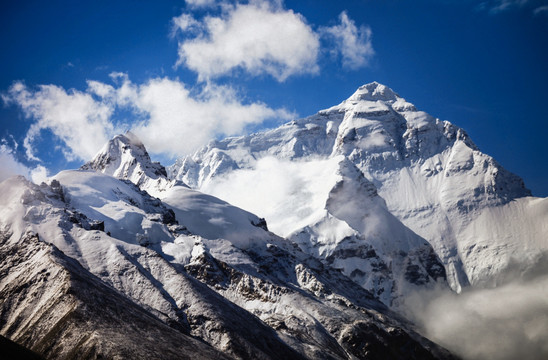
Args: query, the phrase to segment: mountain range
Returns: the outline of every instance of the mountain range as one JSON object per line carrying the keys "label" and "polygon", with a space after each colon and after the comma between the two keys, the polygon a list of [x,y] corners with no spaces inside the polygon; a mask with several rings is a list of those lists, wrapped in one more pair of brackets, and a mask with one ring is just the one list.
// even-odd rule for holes
{"label": "mountain range", "polygon": [[265,132],[213,141],[167,168],[152,161],[143,143],[131,132],[114,137],[87,163],[78,170],[63,171],[38,186],[19,176],[0,183],[0,334],[47,358],[118,358],[371,359],[452,359],[455,355],[421,335],[421,329],[404,317],[407,297],[427,289],[447,292],[494,286],[540,270],[548,247],[548,200],[532,197],[520,178],[501,167],[495,160],[480,151],[462,129],[426,114],[384,85],[372,83],[360,87],[352,96],[338,105]]}

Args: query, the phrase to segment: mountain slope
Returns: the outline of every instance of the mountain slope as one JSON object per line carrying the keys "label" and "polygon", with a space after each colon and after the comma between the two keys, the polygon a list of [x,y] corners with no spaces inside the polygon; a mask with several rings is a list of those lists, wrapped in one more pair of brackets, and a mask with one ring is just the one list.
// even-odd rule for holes
{"label": "mountain slope", "polygon": [[[21,178],[11,178],[0,184],[3,226],[9,226],[15,241],[29,231],[39,234],[41,240],[54,245],[84,266],[84,268],[164,322],[175,328],[201,338],[224,352],[237,357],[269,358],[272,353],[284,354],[289,358],[299,358],[298,354],[282,342],[275,332],[255,317],[220,296],[166,260],[155,250],[147,248],[142,236],[149,230],[154,240],[150,247],[160,246],[155,241],[173,240],[169,227],[162,218],[167,208],[131,183],[125,183],[109,176],[91,172],[68,171],[60,174],[59,178],[70,186],[63,188],[55,179],[50,186],[37,186]],[[82,208],[77,210],[68,204],[72,203]],[[177,228],[173,219],[168,221]],[[113,214],[121,217],[112,219]]]}
{"label": "mountain slope", "polygon": [[[10,247],[2,246],[9,253],[25,245],[19,244],[28,232],[39,234],[40,244],[50,243],[81,264],[84,269],[140,307],[148,316],[156,318],[180,332],[199,338],[229,356],[237,358],[329,358],[342,359],[381,356],[389,351],[397,358],[451,358],[449,353],[417,334],[406,320],[393,313],[369,293],[339,273],[298,250],[293,244],[266,231],[266,225],[255,216],[208,195],[201,194],[184,186],[176,185],[165,191],[167,205],[138,188],[135,184],[96,172],[84,171],[65,171],[55,176],[50,185],[37,186],[17,177],[0,183],[1,225],[11,230]],[[11,303],[2,309],[2,316],[12,316],[25,308]],[[116,342],[133,335],[130,329],[122,329]],[[35,333],[44,336],[48,328],[38,327]],[[47,292],[42,296],[49,302],[54,296]],[[63,323],[53,317],[50,322],[59,326]],[[99,300],[92,298],[86,300],[95,303]]]}
{"label": "mountain slope", "polygon": [[[395,306],[406,293],[416,291],[415,286],[436,286],[438,278],[442,285],[445,281],[445,274],[441,265],[427,242],[411,232],[389,213],[383,200],[378,197],[373,185],[369,183],[352,163],[342,157],[323,163],[329,171],[335,172],[327,182],[322,179],[311,180],[324,182],[311,195],[288,201],[292,206],[303,206],[297,210],[286,207],[280,212],[284,231],[279,233],[297,243],[311,255],[326,258],[329,265],[334,265],[366,289],[376,294],[386,304]],[[155,192],[164,203],[171,206],[183,225],[194,234],[210,239],[223,238],[240,248],[248,248],[251,243],[268,241],[272,236],[253,224],[258,225],[262,220],[251,214],[224,203],[210,196],[188,189],[184,186],[174,186],[173,182],[164,190]],[[132,161],[128,155],[142,153],[144,148],[134,136],[132,140],[121,135],[114,138],[85,168],[93,168],[105,173],[110,173],[119,178],[131,181],[145,189],[140,178],[135,178],[116,162],[106,163],[100,159],[125,157],[127,162],[144,169],[154,167],[149,158],[141,156]],[[350,202],[338,198],[342,196],[352,197],[353,192],[364,195],[355,203],[354,216],[343,210]],[[221,192],[233,193],[231,182]],[[256,187],[255,183],[245,184],[249,191]],[[260,194],[252,193],[253,199],[262,198]],[[316,198],[314,206],[310,204],[310,197]],[[273,208],[280,209],[281,204],[276,204]],[[361,220],[368,213],[368,221]],[[120,148],[120,143],[129,145]],[[280,225],[275,230],[281,229]]]}
{"label": "mountain slope", "polygon": [[128,131],[123,135],[119,135],[110,140],[96,155],[92,160],[82,166],[80,170],[91,170],[103,173],[114,177],[127,179],[153,195],[157,195],[172,185],[166,178],[167,175],[166,170],[162,165],[156,162],[152,162],[148,153],[142,142],[132,133]]}
{"label": "mountain slope", "polygon": [[[494,282],[516,258],[526,267],[548,247],[546,236],[546,202],[532,198],[519,177],[507,171],[488,155],[481,153],[463,130],[446,121],[441,121],[421,111],[384,85],[373,83],[360,87],[351,97],[339,104],[310,117],[294,121],[275,129],[246,136],[215,141],[190,156],[180,159],[167,171],[171,178],[181,180],[193,187],[218,196],[265,217],[273,230],[285,236],[282,222],[271,209],[274,197],[286,199],[274,201],[279,204],[317,192],[317,183],[308,178],[333,176],[335,170],[327,171],[325,164],[339,156],[343,156],[356,166],[375,187],[378,195],[386,201],[387,209],[404,224],[431,244],[444,265],[451,288],[458,291],[465,286]],[[265,182],[274,189],[263,191],[260,201],[245,196],[248,185]],[[501,219],[539,219],[526,228],[506,226]],[[485,228],[505,228],[509,232],[495,240]],[[326,203],[320,200],[310,212],[325,210]],[[235,197],[226,192],[227,184],[233,184]],[[299,224],[304,231],[316,221]],[[483,246],[472,246],[476,240]],[[277,214],[287,212],[290,205]],[[293,234],[299,233],[300,229],[293,229]],[[285,171],[277,171],[281,165]],[[244,186],[238,188],[243,179]],[[516,201],[522,205],[512,205]]]}
{"label": "mountain slope", "polygon": [[0,236],[0,255],[3,260],[0,266],[0,314],[2,334],[49,358],[63,359],[114,358],[118,357],[139,359],[152,358],[176,359],[223,358],[221,354],[209,346],[168,326],[102,282],[56,248],[41,241],[36,233],[28,232],[18,240],[9,228],[4,228]]}

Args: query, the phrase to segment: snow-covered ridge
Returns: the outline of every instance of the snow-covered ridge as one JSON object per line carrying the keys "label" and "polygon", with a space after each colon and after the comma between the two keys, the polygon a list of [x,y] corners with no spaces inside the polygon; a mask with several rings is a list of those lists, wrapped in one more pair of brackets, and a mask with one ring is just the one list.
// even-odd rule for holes
{"label": "snow-covered ridge", "polygon": [[124,134],[119,135],[110,140],[96,155],[92,160],[81,167],[82,170],[91,170],[100,172],[121,179],[126,179],[152,194],[157,195],[174,184],[168,180],[166,169],[160,164],[156,162],[152,162],[148,153],[143,143],[132,133],[128,131]]}
{"label": "snow-covered ridge", "polygon": [[[167,170],[171,178],[182,180],[194,188],[213,193],[220,197],[227,196],[215,191],[220,185],[233,183],[245,173],[247,182],[251,183],[277,176],[273,166],[270,173],[264,169],[264,159],[295,163],[299,172],[321,173],[313,166],[341,155],[353,163],[376,188],[379,196],[385,200],[388,210],[414,232],[430,242],[445,266],[450,285],[457,291],[470,284],[492,283],[516,258],[532,264],[532,253],[546,251],[548,240],[542,233],[545,221],[534,222],[528,230],[521,226],[513,227],[503,239],[494,239],[484,228],[507,227],[490,214],[494,211],[502,213],[501,218],[511,218],[516,210],[515,218],[546,218],[544,207],[525,205],[531,202],[539,205],[519,177],[507,171],[491,157],[481,152],[463,129],[421,111],[385,85],[374,82],[361,87],[346,100],[315,115],[288,123],[277,128],[259,133],[212,142],[194,154],[180,159]],[[238,201],[233,195],[230,202],[264,215],[273,230],[279,227],[278,217],[270,215],[267,208],[261,209],[261,203],[271,203],[266,192],[256,203]],[[311,191],[307,186],[290,195],[294,198]],[[476,239],[472,242],[487,243],[484,247],[473,247],[467,239]],[[544,243],[540,248],[530,245],[518,249],[516,244],[535,244]],[[519,207],[511,206],[514,201],[522,203]],[[297,178],[308,178],[301,173]],[[297,181],[291,174],[286,177]]]}
{"label": "snow-covered ridge", "polygon": [[[298,180],[312,187],[296,198],[284,199],[286,189],[278,196],[283,202],[270,204],[272,211],[268,215],[277,215],[278,223],[270,229],[296,242],[312,256],[331,259],[344,248],[347,255],[349,242],[360,248],[359,255],[331,263],[366,289],[375,293],[386,305],[394,305],[409,292],[414,290],[413,285],[435,285],[437,280],[445,282],[444,271],[432,271],[432,267],[443,269],[434,255],[425,263],[427,255],[433,253],[428,243],[407,229],[389,213],[383,200],[377,196],[375,186],[367,181],[356,167],[343,156],[336,156],[318,165],[312,162],[308,164],[268,163],[268,157],[263,160],[269,179],[254,179],[246,184],[245,173],[236,180],[223,184],[214,181],[215,188],[208,190],[213,196],[227,194],[238,197],[246,197],[253,201],[259,198],[266,198],[260,193],[268,193],[272,197],[277,186],[285,186],[288,172],[296,173],[306,164],[308,173],[316,174]],[[272,236],[256,225],[264,220],[209,195],[177,185],[174,180],[149,189],[148,177],[135,177],[135,172],[121,171],[128,162],[135,169],[152,168],[144,145],[131,133],[130,137],[118,136],[109,142],[108,151],[102,150],[95,159],[115,159],[103,166],[92,166],[103,173],[110,173],[117,178],[132,182],[144,190],[160,198],[163,203],[171,207],[182,225],[192,233],[211,240],[224,239],[240,249],[246,249],[258,242],[271,241]],[[159,231],[157,224],[148,225],[136,215],[130,218],[137,222],[123,225],[125,231],[133,227],[137,229],[130,234],[125,234],[126,238],[139,237],[140,241],[157,244],[166,238],[165,231]],[[110,214],[104,220],[108,226],[126,220],[125,211],[117,205],[111,211],[104,205],[95,204],[94,209],[99,206]],[[171,244],[162,245],[164,251],[180,260],[191,258],[189,246],[178,247]],[[74,179],[78,178],[75,186],[81,190],[84,183],[82,175],[75,173],[65,178],[60,173],[58,177],[68,190],[73,190]],[[107,179],[95,179],[97,175],[85,175],[87,185],[96,182],[106,184],[98,192],[103,194],[116,185]],[[269,167],[291,166],[278,177],[273,177]],[[363,199],[362,203],[356,202],[352,213],[343,209],[353,199]],[[414,268],[415,275],[404,276],[405,268]],[[216,156],[222,152],[216,152],[211,156],[222,164],[224,159]],[[302,193],[298,188],[287,190],[291,193]],[[370,221],[365,223],[359,219],[368,216]],[[87,208],[84,203],[74,205],[79,208]],[[224,164],[209,171],[216,173]],[[229,196],[229,202],[241,200]],[[87,198],[79,197],[80,201],[87,202]],[[124,158],[123,163],[115,160]],[[94,202],[101,198],[96,196]]]}
{"label": "snow-covered ridge", "polygon": [[[64,256],[79,264],[82,273],[93,274],[102,287],[113,288],[141,308],[140,314],[157,318],[179,331],[201,339],[230,357],[239,358],[320,358],[324,356],[337,359],[363,358],[374,353],[380,356],[388,350],[401,355],[409,353],[408,343],[419,358],[431,353],[437,358],[449,358],[449,354],[411,330],[409,324],[387,308],[368,292],[338,272],[298,250],[293,244],[266,231],[265,226],[259,219],[222,201],[182,186],[174,185],[167,193],[174,191],[176,196],[166,195],[169,207],[128,181],[91,171],[63,171],[50,184],[34,185],[21,178],[13,178],[0,183],[0,228],[3,232],[0,250],[12,255],[14,263],[23,263],[17,249],[25,243],[28,234],[61,250]],[[57,293],[49,293],[37,285],[34,277],[19,277],[9,275],[10,287],[38,289],[44,302],[57,301]],[[43,338],[42,329],[52,336],[61,335],[56,317],[46,325],[35,329],[36,339]],[[1,316],[13,316],[29,305],[19,301],[17,308],[3,307],[0,300]],[[368,340],[367,352],[353,345],[365,336]],[[115,338],[132,337],[131,328],[135,320]],[[225,233],[207,233],[208,224],[224,229]],[[97,306],[94,299],[85,298],[91,308]],[[76,325],[75,329],[90,333],[90,329]],[[26,342],[31,347],[36,346],[38,340]],[[241,230],[241,234],[231,234],[230,229]],[[15,291],[1,299],[11,299]],[[0,328],[3,335],[10,330]],[[180,346],[192,346],[187,342]]]}
{"label": "snow-covered ridge", "polygon": [[[178,160],[169,170],[151,161],[143,144],[131,133],[115,137],[80,171],[64,171],[52,177],[49,184],[36,185],[15,177],[0,184],[0,253],[9,255],[14,264],[43,268],[51,266],[66,274],[64,261],[44,262],[32,254],[44,252],[43,241],[62,251],[62,258],[80,266],[80,274],[128,299],[143,317],[149,316],[194,337],[235,358],[362,358],[385,356],[387,351],[399,358],[447,358],[451,356],[413,331],[409,323],[393,312],[410,291],[446,285],[446,275],[455,291],[465,286],[491,286],[507,281],[506,276],[522,276],[539,271],[537,264],[548,251],[548,199],[532,198],[519,177],[510,173],[488,155],[481,153],[462,129],[420,111],[383,84],[373,83],[362,86],[347,101],[316,114],[261,133],[215,141],[192,155]],[[2,289],[32,289],[47,304],[66,294],[58,291],[49,292],[42,279],[50,275],[19,276],[21,268],[2,266]],[[29,322],[37,318],[27,310],[34,307],[12,290],[0,297],[0,318],[11,318],[9,327],[0,327],[3,336],[12,330],[25,335],[27,322],[14,320],[22,313]],[[35,342],[54,329],[59,329],[54,316],[51,321],[33,329]],[[15,309],[7,299],[17,299]]]}

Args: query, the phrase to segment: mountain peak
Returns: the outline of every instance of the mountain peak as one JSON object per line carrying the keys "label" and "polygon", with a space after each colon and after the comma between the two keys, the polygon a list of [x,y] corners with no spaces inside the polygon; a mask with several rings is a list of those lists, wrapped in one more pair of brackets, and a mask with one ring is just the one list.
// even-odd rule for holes
{"label": "mountain peak", "polygon": [[360,86],[357,90],[348,100],[353,101],[367,100],[368,101],[375,101],[379,100],[384,101],[396,101],[400,96],[388,87],[375,81],[370,83]]}
{"label": "mountain peak", "polygon": [[81,167],[81,170],[93,170],[99,172],[121,179],[129,180],[144,189],[157,195],[153,188],[164,187],[168,182],[166,169],[160,163],[152,161],[144,145],[136,135],[129,131],[124,134],[117,135],[106,144],[103,147],[92,160]]}
{"label": "mountain peak", "polygon": [[128,130],[125,134],[121,134],[116,137],[118,137],[123,141],[127,142],[127,143],[135,146],[144,148],[144,144],[142,142],[135,134]]}

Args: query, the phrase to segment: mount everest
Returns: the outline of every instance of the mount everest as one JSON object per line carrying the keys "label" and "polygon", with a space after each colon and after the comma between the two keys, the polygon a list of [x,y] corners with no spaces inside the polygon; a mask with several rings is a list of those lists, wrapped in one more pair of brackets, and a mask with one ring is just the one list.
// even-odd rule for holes
{"label": "mount everest", "polygon": [[[211,193],[266,217],[272,229],[298,243],[309,226],[316,224],[318,218],[312,218],[289,230],[275,214],[291,213],[298,205],[272,211],[253,199],[239,196],[243,191],[223,192],[234,179],[248,184],[278,175],[274,169],[296,164],[303,169],[310,167],[318,170],[342,156],[359,170],[363,177],[386,203],[388,211],[414,232],[428,241],[444,264],[450,286],[457,291],[469,285],[494,285],[503,280],[498,277],[516,261],[520,263],[521,272],[525,272],[541,258],[548,247],[548,200],[532,197],[519,177],[505,170],[492,158],[480,152],[465,131],[446,121],[441,121],[421,111],[384,85],[371,83],[361,87],[349,98],[340,104],[310,117],[292,122],[271,131],[213,142],[194,154],[178,160],[168,171],[172,178],[183,180],[192,187]],[[297,201],[299,193],[313,192],[321,205],[330,197],[313,190],[322,180],[308,177],[312,170],[288,180],[288,176],[277,177],[275,187],[279,189],[300,182],[306,186],[283,192]],[[312,243],[341,243],[347,234],[333,235],[327,230]],[[401,239],[401,235],[393,235],[388,231],[378,230],[366,239],[370,244],[385,234]],[[283,206],[284,200],[274,200],[275,206]],[[331,249],[321,254],[325,259],[330,256]],[[363,215],[364,208],[356,212]]]}
{"label": "mount everest", "polygon": [[531,197],[520,178],[504,170],[495,160],[480,152],[462,129],[420,111],[384,85],[373,83],[360,87],[348,100],[317,114],[265,132],[212,142],[198,152],[180,159],[167,169],[151,160],[143,144],[131,132],[115,137],[90,161],[79,170],[64,171],[52,177],[48,184],[35,185],[22,178],[11,178],[0,184],[1,221],[0,334],[49,358],[145,357],[176,358],[286,358],[341,359],[364,358],[453,358],[449,352],[420,335],[417,328],[399,313],[407,298],[418,290],[433,289],[463,291],[470,287],[489,287],[505,282],[510,268],[517,277],[536,270],[548,247],[548,200]]}

